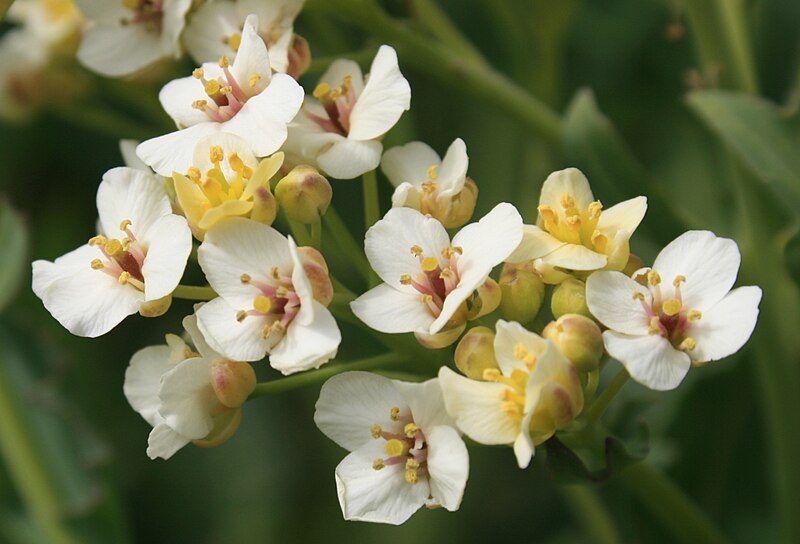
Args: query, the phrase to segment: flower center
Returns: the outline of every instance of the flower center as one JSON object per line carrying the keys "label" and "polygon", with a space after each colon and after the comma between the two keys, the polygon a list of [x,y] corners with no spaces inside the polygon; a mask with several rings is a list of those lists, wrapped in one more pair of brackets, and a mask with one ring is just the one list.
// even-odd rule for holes
{"label": "flower center", "polygon": [[427,306],[435,317],[439,317],[447,295],[457,287],[460,278],[457,265],[458,257],[464,251],[458,246],[453,246],[443,249],[441,253],[441,260],[434,256],[424,256],[421,246],[415,245],[409,249],[418,259],[420,264],[420,270],[414,274],[405,274],[401,276],[400,283],[404,285],[412,285],[420,294],[420,301]]}
{"label": "flower center", "polygon": [[527,371],[515,368],[508,377],[503,375],[498,368],[486,368],[483,373],[483,380],[490,382],[500,383],[508,386],[499,394],[502,401],[501,408],[505,414],[514,419],[521,422],[524,416],[524,409],[526,394],[526,388],[530,373],[535,368],[537,360],[537,354],[528,351],[522,343],[514,345],[514,357],[525,365]]}
{"label": "flower center", "polygon": [[438,171],[438,164],[432,164],[427,171],[428,179],[421,184],[421,189],[422,191],[420,211],[424,214],[434,215],[432,214],[438,210],[436,199],[438,195],[438,187],[437,183]]}
{"label": "flower center", "polygon": [[289,324],[300,310],[301,302],[293,287],[291,275],[282,273],[276,265],[271,271],[266,281],[256,281],[248,274],[242,274],[240,280],[242,284],[254,286],[254,296],[251,309],[238,311],[236,317],[239,322],[251,316],[257,316],[268,320],[261,330],[261,337],[268,340],[274,345],[282,338]]}
{"label": "flower center", "polygon": [[659,335],[669,340],[675,348],[684,351],[692,351],[696,346],[696,341],[689,336],[689,330],[693,322],[698,320],[703,316],[699,310],[687,308],[683,303],[680,285],[687,280],[683,275],[676,276],[672,283],[674,290],[673,296],[669,298],[664,297],[661,286],[662,280],[657,271],[651,269],[646,276],[647,285],[652,295],[652,303],[648,304],[646,299],[642,293],[634,291],[633,298],[640,301],[649,321],[648,333],[652,335]]}
{"label": "flower center", "polygon": [[122,5],[133,12],[132,18],[121,18],[120,23],[124,26],[132,24],[142,25],[148,32],[155,33],[160,33],[162,28],[163,10],[163,0],[122,0]]}
{"label": "flower center", "polygon": [[398,407],[393,407],[390,412],[390,418],[403,426],[402,431],[393,433],[385,431],[377,423],[371,427],[372,438],[385,440],[385,451],[388,457],[375,459],[373,463],[373,470],[381,470],[387,466],[405,464],[404,480],[410,484],[418,484],[420,476],[428,476],[427,463],[428,450],[425,437],[421,429],[415,424],[411,415],[402,416]]}
{"label": "flower center", "polygon": [[569,193],[563,193],[559,200],[560,208],[554,209],[546,205],[540,205],[538,209],[546,231],[559,240],[567,243],[581,245],[599,253],[605,253],[609,239],[596,228],[602,211],[602,205],[598,200],[589,204],[586,210],[577,209],[574,197]]}
{"label": "flower center", "polygon": [[122,221],[119,228],[125,235],[120,239],[109,239],[102,235],[95,236],[88,241],[89,245],[99,249],[104,258],[94,258],[90,264],[91,268],[99,270],[116,278],[121,285],[131,285],[140,291],[144,291],[144,278],[142,274],[142,267],[147,251],[137,239],[131,230],[132,222],[127,219]]}
{"label": "flower center", "polygon": [[260,83],[263,77],[257,73],[250,74],[247,82],[238,82],[229,70],[230,64],[228,57],[224,56],[219,59],[219,66],[223,71],[223,75],[213,79],[206,79],[203,68],[196,68],[192,74],[202,84],[208,99],[194,100],[192,107],[206,113],[210,120],[221,123],[230,120],[240,111],[249,98],[260,93],[264,86]]}
{"label": "flower center", "polygon": [[305,111],[308,117],[325,131],[337,133],[346,137],[350,129],[350,116],[355,105],[357,99],[352,88],[352,76],[345,74],[341,86],[331,88],[328,83],[319,83],[311,95],[319,100],[326,112],[327,118]]}
{"label": "flower center", "polygon": [[212,146],[209,150],[210,160],[215,166],[205,173],[205,180],[199,168],[193,166],[189,168],[187,175],[201,190],[207,199],[210,207],[215,207],[226,201],[241,199],[246,183],[253,176],[253,170],[244,164],[241,158],[234,152],[228,155],[227,164],[235,174],[235,178],[228,179],[223,172],[221,165],[225,158],[223,149],[219,146]]}

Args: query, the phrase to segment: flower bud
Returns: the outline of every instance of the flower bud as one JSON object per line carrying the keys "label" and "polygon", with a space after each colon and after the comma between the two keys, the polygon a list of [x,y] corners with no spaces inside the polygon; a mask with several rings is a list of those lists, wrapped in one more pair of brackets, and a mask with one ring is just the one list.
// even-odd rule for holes
{"label": "flower bud", "polygon": [[328,306],[332,300],[334,292],[327,265],[325,260],[321,253],[313,247],[304,246],[298,248],[304,270],[312,288],[313,296],[316,301],[325,306]]}
{"label": "flower bud", "polygon": [[141,303],[139,307],[139,314],[145,317],[158,317],[166,313],[170,308],[172,301],[172,295],[170,294],[158,299]]}
{"label": "flower bud", "polygon": [[580,372],[588,372],[597,368],[604,351],[604,345],[601,332],[598,326],[593,320],[579,314],[565,314],[547,325],[542,332],[542,337],[551,339],[562,354],[573,363]]}
{"label": "flower bud", "polygon": [[223,359],[218,359],[211,367],[211,383],[218,400],[225,406],[229,408],[238,408],[244,403],[255,388],[257,380],[254,370],[251,364],[243,362],[236,362]]}
{"label": "flower bud", "polygon": [[415,331],[415,337],[422,346],[428,349],[440,349],[452,345],[459,337],[466,327],[466,323],[463,322],[446,328],[435,334],[431,334],[421,331]]}
{"label": "flower bud", "polygon": [[573,278],[561,282],[554,290],[551,299],[551,309],[553,316],[557,318],[565,314],[579,314],[591,318],[592,316],[585,301],[585,282]]}
{"label": "flower bud", "polygon": [[538,403],[532,415],[529,427],[534,444],[538,444],[546,440],[556,431],[562,429],[571,423],[582,411],[584,404],[583,390],[577,369],[564,360],[564,364],[558,366],[558,370],[551,375],[541,391]]}
{"label": "flower bud", "polygon": [[297,34],[293,34],[291,44],[288,50],[289,65],[286,73],[297,80],[307,71],[311,63],[312,56],[309,45],[306,39]]}
{"label": "flower bud", "polygon": [[250,219],[254,220],[266,225],[272,225],[277,215],[277,202],[268,185],[264,185],[256,188],[253,193],[253,207],[250,215]]}
{"label": "flower bud", "polygon": [[477,289],[473,297],[469,299],[470,304],[467,319],[477,319],[494,311],[499,306],[502,297],[502,293],[498,284],[491,278],[487,278]]}
{"label": "flower bud", "polygon": [[461,340],[456,348],[454,356],[457,368],[470,379],[483,380],[484,369],[499,368],[495,357],[494,346],[495,332],[488,328],[481,326],[471,328]]}
{"label": "flower bud", "polygon": [[214,426],[209,434],[202,439],[192,440],[193,444],[199,447],[208,448],[219,446],[232,437],[238,429],[241,421],[242,409],[241,407],[233,409],[227,409],[213,417]]}
{"label": "flower bud", "polygon": [[317,221],[326,211],[332,199],[332,189],[327,179],[315,169],[306,165],[301,165],[296,167],[286,176],[279,181],[275,190],[275,196],[289,218],[307,224]]}
{"label": "flower bud", "polygon": [[447,198],[426,198],[423,196],[421,208],[422,213],[428,214],[440,221],[447,228],[458,228],[468,223],[472,217],[478,194],[478,188],[475,182],[471,178],[467,177],[462,190],[459,193]]}
{"label": "flower bud", "polygon": [[545,296],[545,285],[538,273],[534,270],[531,263],[516,264],[506,263],[501,274],[499,283],[502,295],[502,299],[500,303],[500,311],[505,319],[522,323],[528,323],[534,319],[540,310]]}

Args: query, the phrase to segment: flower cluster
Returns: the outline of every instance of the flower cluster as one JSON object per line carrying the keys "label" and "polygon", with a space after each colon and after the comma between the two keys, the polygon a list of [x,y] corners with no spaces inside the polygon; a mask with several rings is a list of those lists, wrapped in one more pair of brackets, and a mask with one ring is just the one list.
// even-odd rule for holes
{"label": "flower cluster", "polygon": [[[397,354],[383,361],[409,366],[420,382],[396,381],[373,372],[342,372],[323,384],[314,419],[321,432],[350,452],[334,471],[339,500],[346,519],[400,524],[422,506],[458,510],[468,478],[469,460],[462,434],[479,444],[509,446],[520,468],[529,467],[537,448],[559,433],[577,432],[593,422],[583,408],[594,401],[600,371],[613,356],[634,380],[654,390],[675,389],[692,367],[729,356],[743,346],[755,327],[762,290],[752,286],[734,288],[741,257],[735,242],[706,231],[688,231],[666,246],[648,268],[631,251],[630,240],[648,208],[644,195],[605,208],[595,197],[584,174],[572,167],[553,173],[542,183],[536,222],[528,225],[513,203],[502,202],[474,221],[479,186],[470,176],[466,142],[456,137],[443,158],[419,140],[383,151],[382,138],[410,107],[411,89],[392,46],[379,46],[366,77],[357,62],[334,60],[310,94],[296,80],[311,60],[307,42],[292,32],[302,0],[258,2],[243,0],[201,3],[185,0],[79,1],[89,23],[77,55],[85,65],[107,75],[128,75],[186,49],[201,66],[164,86],[158,96],[177,129],[137,144],[135,166],[109,169],[97,190],[98,229],[83,246],[54,260],[33,262],[33,289],[52,316],[74,335],[102,336],[134,313],[156,318],[169,310],[175,297],[200,301],[183,321],[185,336],[167,334],[166,345],[144,347],[132,356],[123,389],[132,407],[153,427],[146,454],[167,459],[185,445],[217,446],[232,436],[240,424],[243,403],[261,393],[254,370],[264,361],[284,375],[313,371],[336,357],[344,340],[337,318],[385,341],[385,334],[405,334],[414,352],[455,347],[448,366],[428,365]],[[363,255],[338,216],[327,225],[333,242],[322,243],[322,217],[329,217],[335,182],[363,176],[367,220]],[[378,168],[393,186],[392,207],[381,219],[375,187]],[[357,296],[334,276],[357,273],[368,287]],[[187,269],[204,277],[205,286],[181,285]],[[346,266],[335,273],[328,265],[333,255]],[[551,315],[538,315],[549,295]]]}

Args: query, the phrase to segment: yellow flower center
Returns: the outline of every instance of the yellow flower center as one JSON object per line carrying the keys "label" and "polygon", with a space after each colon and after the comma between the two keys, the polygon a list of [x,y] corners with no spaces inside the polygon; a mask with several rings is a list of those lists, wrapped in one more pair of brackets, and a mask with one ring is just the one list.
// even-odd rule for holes
{"label": "yellow flower center", "polygon": [[567,192],[562,194],[559,199],[559,206],[555,209],[547,205],[540,205],[538,209],[544,229],[560,241],[572,244],[581,245],[600,253],[605,253],[608,242],[608,237],[596,228],[602,211],[602,205],[598,200],[589,204],[586,209],[579,209],[572,194]]}
{"label": "yellow flower center", "polygon": [[385,439],[384,451],[388,457],[375,459],[372,464],[373,470],[381,470],[389,466],[402,465],[404,469],[404,478],[406,482],[413,485],[418,483],[420,478],[428,475],[427,464],[428,450],[425,437],[421,429],[415,424],[411,415],[402,415],[399,407],[393,407],[390,412],[390,419],[397,424],[398,430],[394,432],[385,430],[379,424],[374,424],[370,429],[371,436],[375,439]]}

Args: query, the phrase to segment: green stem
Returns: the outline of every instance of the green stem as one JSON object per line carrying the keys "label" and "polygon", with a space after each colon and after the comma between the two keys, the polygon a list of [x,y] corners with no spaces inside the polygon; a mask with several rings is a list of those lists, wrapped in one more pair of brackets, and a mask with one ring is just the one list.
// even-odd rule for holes
{"label": "green stem", "polygon": [[325,226],[329,229],[332,236],[335,241],[340,252],[344,253],[365,280],[369,278],[371,272],[371,268],[365,257],[361,244],[357,243],[336,211],[333,206],[330,206],[324,216],[324,220]]}
{"label": "green stem", "polygon": [[584,389],[584,399],[593,399],[599,385],[600,373],[600,367],[587,373],[587,383]]}
{"label": "green stem", "polygon": [[585,418],[590,424],[595,422],[601,417],[612,400],[625,384],[629,378],[629,374],[625,368],[622,368],[594,402],[589,407],[585,413]]}
{"label": "green stem", "polygon": [[306,246],[311,245],[311,237],[305,224],[287,217],[286,218],[293,236],[298,246]]}
{"label": "green stem", "polygon": [[488,67],[486,60],[479,51],[463,34],[438,4],[431,0],[409,0],[409,9],[415,22],[433,35],[454,53],[470,62],[484,67]]}
{"label": "green stem", "polygon": [[173,298],[189,300],[206,301],[212,300],[218,296],[216,292],[211,287],[197,286],[178,285],[172,293]]}
{"label": "green stem", "polygon": [[4,20],[7,13],[12,4],[13,4],[14,0],[0,0],[0,23]]}
{"label": "green stem", "polygon": [[64,510],[60,502],[51,474],[37,450],[34,438],[29,432],[31,425],[27,422],[18,399],[10,384],[6,375],[7,364],[3,355],[0,355],[0,454],[9,470],[9,474],[20,494],[23,501],[48,541],[58,544],[78,543],[78,541],[69,531],[64,521]]}
{"label": "green stem", "polygon": [[640,462],[628,466],[620,472],[621,479],[632,494],[657,518],[663,523],[663,527],[672,533],[673,537],[678,541],[695,544],[704,543],[726,543],[728,539],[703,513],[699,506],[688,496],[669,478],[647,463]]}
{"label": "green stem", "polygon": [[302,387],[322,382],[335,375],[346,371],[363,370],[370,370],[393,365],[403,361],[400,355],[392,353],[363,359],[351,362],[330,363],[317,370],[302,373],[269,382],[259,383],[251,394],[249,399],[267,395],[281,393]]}
{"label": "green stem", "polygon": [[581,485],[567,485],[560,487],[560,491],[575,514],[575,518],[584,528],[584,533],[590,541],[600,544],[614,544],[622,541],[616,527],[614,521],[592,487]]}
{"label": "green stem", "polygon": [[311,223],[311,234],[310,245],[319,251],[321,249],[322,237],[322,227],[321,218],[318,218],[317,220]]}
{"label": "green stem", "polygon": [[[379,196],[376,172],[373,170],[363,174],[363,193],[364,207],[365,231],[377,223],[380,218],[380,209]],[[370,269],[368,280],[370,288],[381,282],[375,272]]]}

